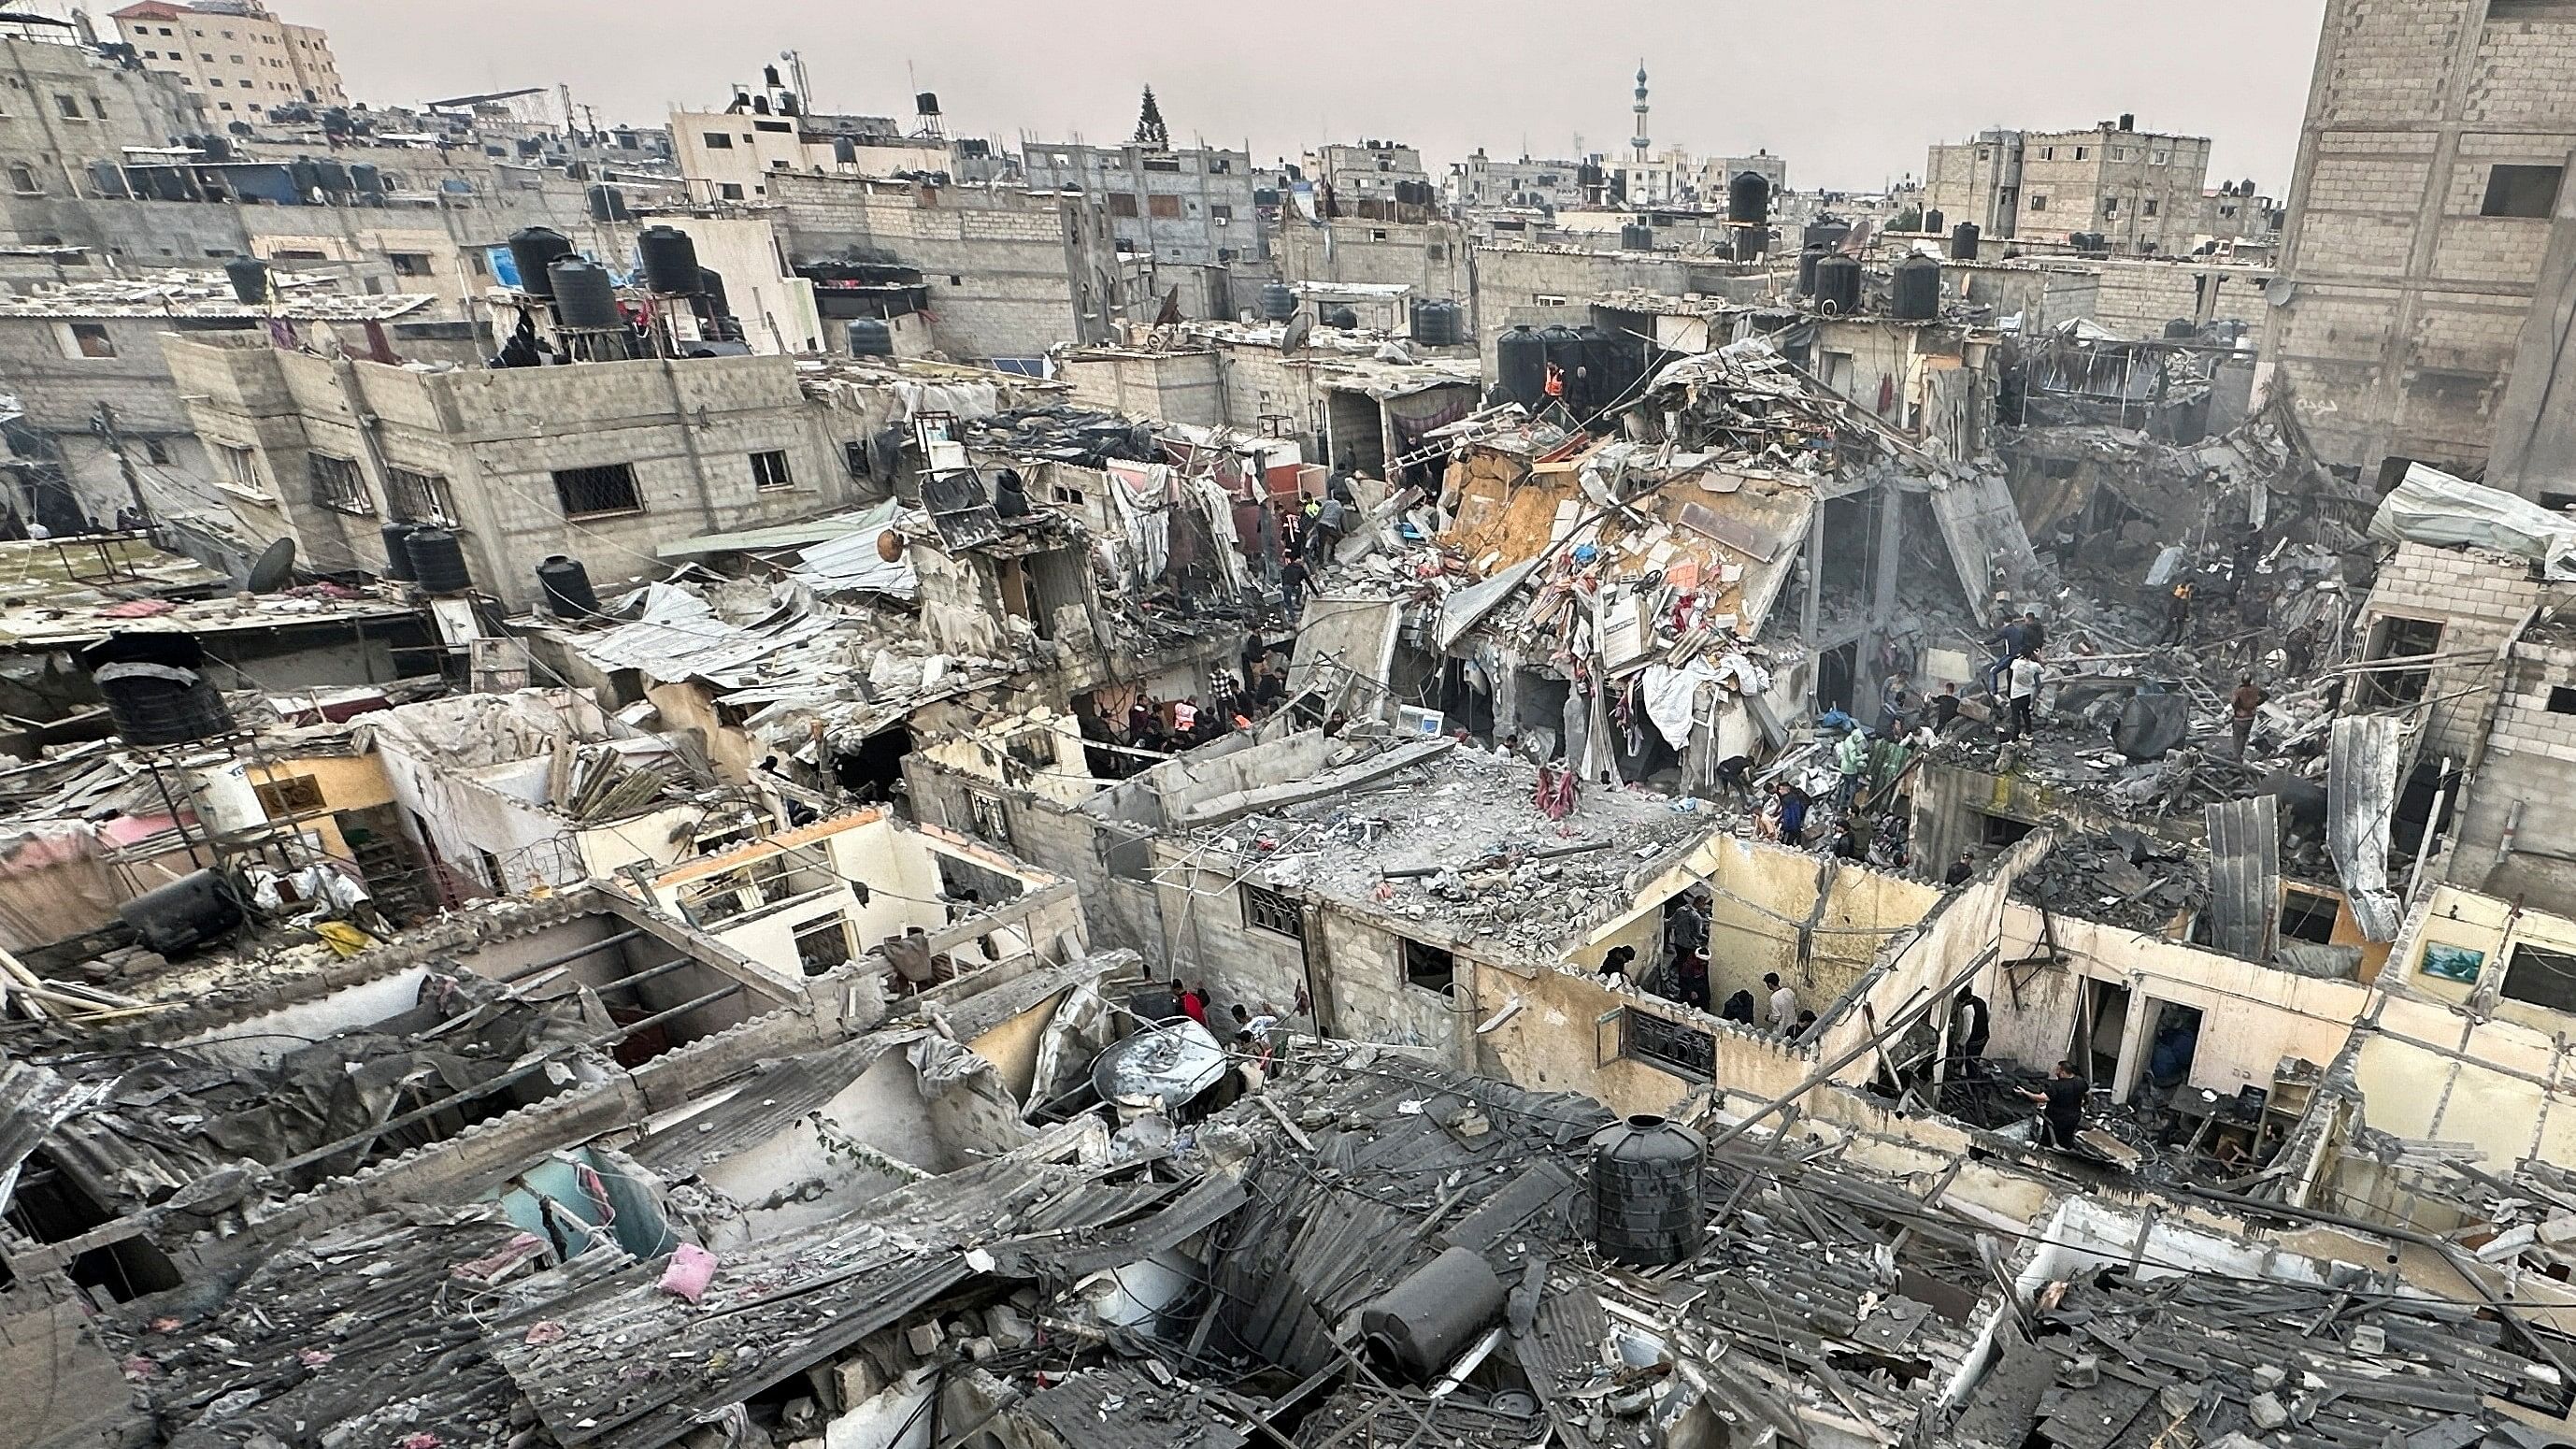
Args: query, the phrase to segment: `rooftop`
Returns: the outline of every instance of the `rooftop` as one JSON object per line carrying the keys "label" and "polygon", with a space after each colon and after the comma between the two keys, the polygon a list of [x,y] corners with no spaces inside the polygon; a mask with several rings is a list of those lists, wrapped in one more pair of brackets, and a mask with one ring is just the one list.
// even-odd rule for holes
{"label": "rooftop", "polygon": [[319,321],[389,320],[427,309],[436,299],[423,293],[368,295],[339,291],[339,279],[272,269],[268,274],[275,300],[266,304],[243,304],[221,272],[158,272],[135,278],[70,282],[15,294],[0,294],[0,317],[83,319],[169,318],[179,320],[258,320],[272,317]]}

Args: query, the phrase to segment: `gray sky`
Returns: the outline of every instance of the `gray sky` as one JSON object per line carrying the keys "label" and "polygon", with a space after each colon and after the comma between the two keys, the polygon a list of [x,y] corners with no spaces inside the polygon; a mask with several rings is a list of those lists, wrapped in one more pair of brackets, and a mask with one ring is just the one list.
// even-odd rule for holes
{"label": "gray sky", "polygon": [[2213,179],[2253,177],[2273,196],[2286,191],[2324,0],[1681,0],[1308,0],[1270,6],[1206,0],[984,0],[968,5],[866,0],[271,0],[285,18],[326,26],[357,98],[393,102],[562,80],[604,120],[660,121],[669,103],[714,104],[784,48],[800,47],[823,108],[909,117],[912,84],[938,92],[956,133],[1120,141],[1132,131],[1140,86],[1153,84],[1174,134],[1249,146],[1263,162],[1325,139],[1392,138],[1420,146],[1433,172],[1480,143],[1495,155],[1561,156],[1625,146],[1631,78],[1642,50],[1652,78],[1653,140],[1709,156],[1766,148],[1789,159],[1791,186],[1870,189],[1923,167],[1925,144],[1997,125],[2067,129],[2133,111],[2140,127],[2214,137]]}

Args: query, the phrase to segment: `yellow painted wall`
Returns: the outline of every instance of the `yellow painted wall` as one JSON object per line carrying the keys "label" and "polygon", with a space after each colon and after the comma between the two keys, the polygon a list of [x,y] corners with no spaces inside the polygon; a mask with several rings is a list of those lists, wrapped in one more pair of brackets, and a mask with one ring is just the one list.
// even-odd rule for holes
{"label": "yellow painted wall", "polygon": [[265,765],[251,764],[245,772],[254,787],[309,776],[315,781],[326,813],[308,816],[302,825],[319,836],[327,853],[345,860],[355,859],[332,813],[392,804],[392,786],[377,755],[291,757]]}

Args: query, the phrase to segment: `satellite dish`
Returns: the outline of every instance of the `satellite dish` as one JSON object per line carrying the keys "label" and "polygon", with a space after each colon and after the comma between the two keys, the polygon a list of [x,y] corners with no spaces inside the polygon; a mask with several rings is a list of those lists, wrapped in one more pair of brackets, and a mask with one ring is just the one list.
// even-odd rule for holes
{"label": "satellite dish", "polygon": [[1283,352],[1293,353],[1302,350],[1308,339],[1312,326],[1312,320],[1309,315],[1301,311],[1286,323],[1281,344]]}
{"label": "satellite dish", "polygon": [[280,537],[268,546],[249,570],[246,585],[248,591],[255,594],[275,592],[290,583],[296,552],[295,540],[291,537]]}

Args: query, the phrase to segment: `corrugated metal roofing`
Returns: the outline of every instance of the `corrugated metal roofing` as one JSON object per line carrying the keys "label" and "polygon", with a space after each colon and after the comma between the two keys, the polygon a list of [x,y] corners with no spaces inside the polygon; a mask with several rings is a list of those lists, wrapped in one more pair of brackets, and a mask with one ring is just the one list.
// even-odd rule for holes
{"label": "corrugated metal roofing", "polygon": [[2404,904],[2388,887],[2389,825],[2395,808],[2403,734],[2396,716],[2342,715],[2333,722],[2329,758],[2328,793],[2328,845],[2348,902],[2366,939],[2378,943],[2394,940],[2401,922]]}
{"label": "corrugated metal roofing", "polygon": [[2218,950],[2248,961],[2268,962],[2276,942],[2281,889],[2277,803],[2272,795],[2257,795],[2206,806],[2205,817],[2210,850],[2212,945]]}

